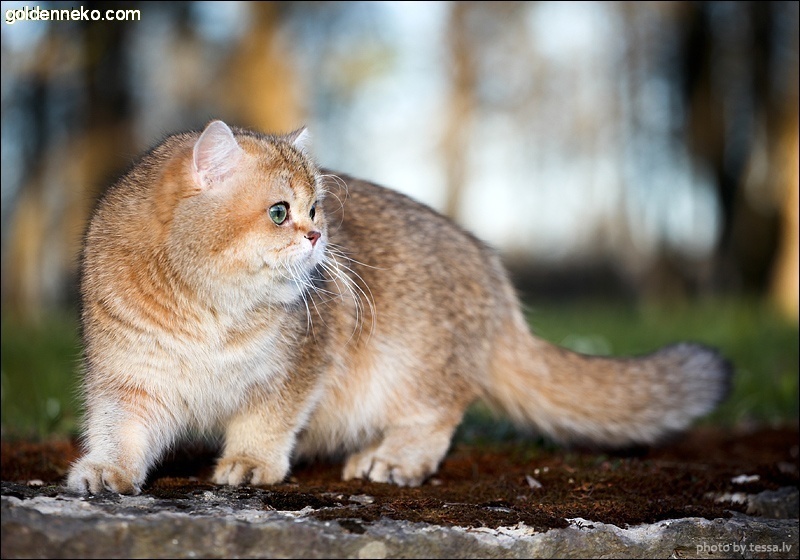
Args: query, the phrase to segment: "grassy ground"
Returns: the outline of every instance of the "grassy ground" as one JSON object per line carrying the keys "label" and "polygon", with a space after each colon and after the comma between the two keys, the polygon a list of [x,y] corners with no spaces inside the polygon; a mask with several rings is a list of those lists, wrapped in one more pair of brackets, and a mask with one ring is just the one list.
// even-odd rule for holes
{"label": "grassy ground", "polygon": [[[767,306],[751,301],[727,300],[669,306],[623,306],[606,302],[577,303],[569,305],[529,305],[531,326],[540,336],[578,351],[596,354],[640,354],[649,352],[662,345],[685,339],[718,347],[736,366],[733,395],[706,422],[729,425],[753,422],[775,424],[798,419],[798,328],[782,319]],[[17,436],[38,438],[75,433],[80,412],[77,396],[79,344],[75,317],[69,315],[50,319],[37,327],[21,325],[4,316],[2,322],[2,432],[4,437]],[[485,410],[478,408],[470,413],[460,433],[461,438],[479,433],[474,426],[487,420]],[[502,437],[511,428],[502,423],[494,423],[494,435]]]}
{"label": "grassy ground", "polygon": [[37,325],[21,325],[5,315],[2,319],[2,367],[0,380],[2,389],[2,433],[4,437],[9,435],[32,438],[43,438],[50,435],[65,435],[73,433],[76,429],[79,415],[78,386],[78,367],[80,353],[77,318],[71,315],[52,316]]}

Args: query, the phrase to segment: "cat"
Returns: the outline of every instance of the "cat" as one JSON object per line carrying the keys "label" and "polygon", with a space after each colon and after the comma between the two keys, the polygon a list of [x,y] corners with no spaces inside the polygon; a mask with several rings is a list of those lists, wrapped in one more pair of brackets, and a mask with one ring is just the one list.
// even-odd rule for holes
{"label": "cat", "polygon": [[342,477],[415,487],[435,473],[467,408],[480,398],[519,425],[536,429],[558,442],[614,447],[651,444],[686,429],[695,419],[710,412],[727,394],[733,368],[714,348],[683,342],[634,359],[583,356],[547,342],[530,333],[513,286],[495,251],[434,210],[391,189],[318,169],[309,154],[306,128],[286,135],[269,135],[237,128],[215,119],[201,131],[173,134],[139,159],[101,198],[90,220],[83,245],[80,280],[83,353],[84,455],[69,468],[67,487],[81,493],[140,493],[149,471],[179,439],[198,433],[222,436],[221,454],[212,476],[218,485],[266,485],[283,482],[295,461],[326,457],[343,458]]}

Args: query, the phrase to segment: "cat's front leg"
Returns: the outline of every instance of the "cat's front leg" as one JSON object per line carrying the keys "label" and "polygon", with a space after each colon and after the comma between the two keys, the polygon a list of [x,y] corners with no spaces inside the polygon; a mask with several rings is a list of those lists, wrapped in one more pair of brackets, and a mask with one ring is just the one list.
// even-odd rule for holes
{"label": "cat's front leg", "polygon": [[97,494],[107,491],[130,495],[138,495],[145,480],[146,470],[139,465],[134,465],[130,463],[119,463],[109,459],[110,455],[101,453],[90,453],[72,466],[67,481],[67,486],[72,490],[84,494]]}
{"label": "cat's front leg", "polygon": [[276,484],[283,481],[290,469],[290,457],[295,441],[295,432],[276,418],[269,418],[265,411],[249,409],[238,414],[232,419],[226,430],[225,444],[222,456],[218,463],[213,476],[213,482],[217,484],[238,486],[243,484],[260,485]]}
{"label": "cat's front leg", "polygon": [[290,459],[308,402],[303,402],[303,395],[287,395],[285,391],[268,392],[264,390],[251,398],[250,402],[231,418],[226,428],[224,449],[221,458],[218,462],[212,479],[215,484],[236,486],[245,484],[258,485],[266,485],[280,483],[285,479],[290,469]]}
{"label": "cat's front leg", "polygon": [[71,466],[67,481],[67,487],[76,492],[96,494],[106,491],[135,495],[140,493],[149,470],[164,450],[174,431],[167,424],[163,415],[157,414],[147,402],[130,403],[123,400],[95,399],[87,413],[87,423],[85,429],[85,439],[86,455]]}

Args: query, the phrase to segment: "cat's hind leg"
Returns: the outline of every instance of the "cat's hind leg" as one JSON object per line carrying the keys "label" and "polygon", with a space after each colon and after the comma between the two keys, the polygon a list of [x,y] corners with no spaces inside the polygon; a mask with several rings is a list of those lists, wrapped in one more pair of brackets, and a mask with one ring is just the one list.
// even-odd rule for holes
{"label": "cat's hind leg", "polygon": [[363,478],[374,482],[391,483],[401,486],[419,486],[430,476],[437,471],[438,467],[448,450],[453,433],[458,423],[459,422],[443,422],[395,425],[384,430],[383,437],[360,451],[350,455],[345,464],[342,475],[344,480]]}

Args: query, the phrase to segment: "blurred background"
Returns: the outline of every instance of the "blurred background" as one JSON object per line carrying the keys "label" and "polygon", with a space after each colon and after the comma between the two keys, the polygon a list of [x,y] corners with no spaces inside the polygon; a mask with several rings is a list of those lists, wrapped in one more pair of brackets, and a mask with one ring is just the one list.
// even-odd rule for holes
{"label": "blurred background", "polygon": [[201,127],[213,118],[265,132],[285,132],[308,125],[319,164],[400,190],[450,216],[500,251],[530,312],[532,327],[544,337],[585,353],[642,353],[676,340],[693,339],[720,347],[738,366],[734,396],[711,421],[729,424],[797,421],[798,410],[798,2],[80,2],[40,2],[38,7],[131,10],[127,21],[9,21],[8,13],[34,4],[2,1],[2,435],[73,434],[79,413],[76,266],[82,233],[96,197],[140,153],[173,131]]}

